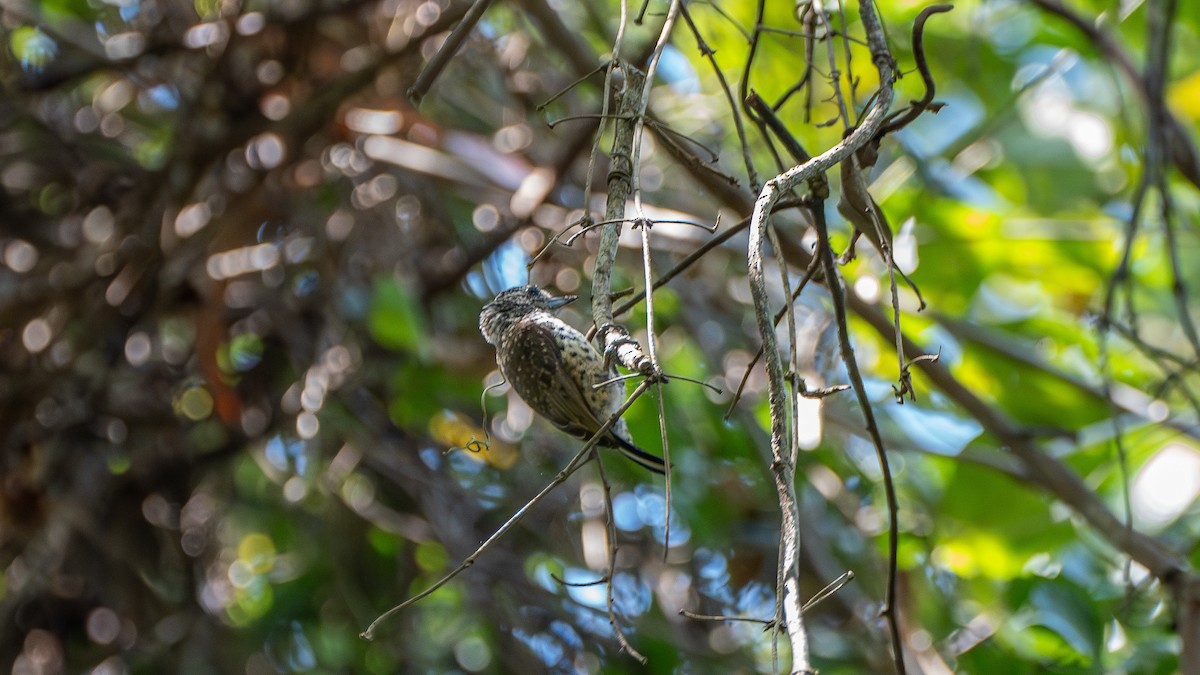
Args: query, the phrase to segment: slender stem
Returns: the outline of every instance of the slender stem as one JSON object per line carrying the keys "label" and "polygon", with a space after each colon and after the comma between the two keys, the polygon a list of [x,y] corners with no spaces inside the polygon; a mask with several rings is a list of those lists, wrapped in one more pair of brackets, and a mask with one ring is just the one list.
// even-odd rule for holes
{"label": "slender stem", "polygon": [[593,269],[592,300],[592,314],[605,356],[613,358],[628,370],[648,375],[655,372],[655,365],[623,328],[614,325],[611,287],[621,230],[626,220],[625,205],[633,186],[632,177],[636,169],[633,151],[639,113],[642,109],[644,75],[635,68],[624,66],[625,86],[620,96],[608,182],[605,220]]}
{"label": "slender stem", "polygon": [[[611,490],[611,485],[608,480],[602,464],[598,459],[597,465],[603,491],[605,508],[605,524],[606,544],[608,549],[606,595],[606,608],[611,628],[616,636],[619,644],[623,650],[640,663],[644,665],[647,661],[646,657],[642,654],[629,642],[620,626],[615,610],[614,593],[614,585],[616,577],[616,560],[618,547]],[[593,447],[593,453],[597,452]]]}
{"label": "slender stem", "polygon": [[[871,140],[882,126],[893,98],[894,65],[887,48],[885,37],[871,1],[861,0],[860,11],[873,61],[879,73],[880,87],[861,124],[840,143],[809,161],[794,167],[767,181],[754,204],[748,256],[748,273],[758,326],[767,359],[768,395],[771,412],[771,428],[772,470],[781,507],[781,526],[785,532],[780,571],[783,576],[782,616],[792,645],[792,672],[809,671],[807,636],[801,618],[798,582],[795,567],[799,549],[797,532],[798,514],[795,487],[795,468],[786,452],[787,389],[770,310],[763,270],[763,252],[768,226],[767,217],[775,203],[790,190],[818,173],[826,171]],[[898,672],[905,673],[897,623],[891,611],[895,595],[895,560],[891,557],[888,590],[888,622],[892,638],[894,663]],[[876,432],[877,449],[883,462],[882,441]],[[833,271],[826,276],[831,289],[836,285]],[[890,513],[895,532],[895,510]],[[825,251],[833,258],[826,241]],[[897,545],[893,534],[891,546]]]}
{"label": "slender stem", "polygon": [[650,386],[649,382],[643,381],[626,400],[621,407],[607,420],[558,474],[536,495],[517,511],[472,553],[450,572],[421,592],[378,616],[359,636],[367,641],[372,640],[380,624],[409,606],[430,595],[470,567],[489,548],[506,534],[528,514],[532,509],[583,465],[591,452],[616,421]]}
{"label": "slender stem", "polygon": [[476,0],[462,19],[442,44],[438,51],[422,70],[414,83],[407,91],[408,97],[414,106],[419,105],[422,99],[435,81],[454,57],[471,31],[494,0]]}
{"label": "slender stem", "polygon": [[[881,471],[889,517],[889,544],[887,578],[884,607],[881,611],[888,619],[894,657],[898,674],[904,672],[901,638],[899,634],[896,600],[896,579],[898,563],[898,504],[893,480],[883,440],[850,341],[844,290],[839,271],[833,258],[823,208],[814,208],[819,241],[817,250],[833,305],[842,359],[855,394],[862,411],[867,431],[873,442]],[[897,329],[897,340],[901,340],[901,335]]]}

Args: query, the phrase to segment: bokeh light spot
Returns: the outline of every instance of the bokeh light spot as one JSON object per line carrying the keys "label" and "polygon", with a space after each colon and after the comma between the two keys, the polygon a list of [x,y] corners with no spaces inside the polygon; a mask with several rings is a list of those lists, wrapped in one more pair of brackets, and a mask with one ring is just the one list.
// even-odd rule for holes
{"label": "bokeh light spot", "polygon": [[1160,526],[1171,522],[1184,513],[1200,494],[1200,452],[1178,443],[1173,443],[1166,446],[1146,462],[1135,475],[1131,489],[1132,504],[1135,515],[1141,520],[1151,525]]}
{"label": "bokeh light spot", "polygon": [[214,402],[212,396],[204,386],[194,385],[186,388],[180,393],[175,402],[176,413],[192,421],[198,421],[208,418],[213,412]]}
{"label": "bokeh light spot", "polygon": [[26,349],[32,354],[37,354],[44,350],[49,345],[52,338],[52,332],[49,322],[43,318],[37,318],[27,323],[22,332],[22,342]]}
{"label": "bokeh light spot", "polygon": [[3,259],[5,264],[15,272],[23,274],[32,270],[36,265],[39,258],[37,249],[29,242],[19,239],[14,239],[4,248]]}
{"label": "bokeh light spot", "polygon": [[487,644],[480,637],[470,636],[456,643],[454,649],[455,658],[459,665],[464,669],[471,672],[478,672],[484,670],[491,662],[491,652]]}
{"label": "bokeh light spot", "polygon": [[94,642],[101,645],[108,645],[115,641],[120,634],[121,624],[120,619],[114,611],[105,607],[101,607],[92,611],[87,617],[86,626],[88,637]]}
{"label": "bokeh light spot", "polygon": [[250,572],[254,574],[262,574],[271,570],[274,564],[277,551],[273,540],[265,534],[257,532],[251,532],[243,537],[239,543],[238,552],[239,559],[245,561]]}

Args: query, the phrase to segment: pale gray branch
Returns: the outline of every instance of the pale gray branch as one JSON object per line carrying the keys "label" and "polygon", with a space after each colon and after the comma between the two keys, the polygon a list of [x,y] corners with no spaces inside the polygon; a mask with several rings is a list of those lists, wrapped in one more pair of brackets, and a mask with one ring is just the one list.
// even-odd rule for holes
{"label": "pale gray branch", "polygon": [[870,0],[862,0],[860,7],[874,63],[879,73],[881,85],[873,104],[859,126],[847,138],[824,153],[767,181],[755,202],[751,222],[748,258],[749,277],[757,322],[766,357],[771,424],[772,470],[780,503],[784,546],[781,557],[782,589],[781,608],[791,644],[793,673],[809,670],[807,637],[801,617],[802,600],[798,586],[798,510],[795,487],[795,465],[786,447],[788,406],[788,394],[763,272],[763,252],[768,226],[767,217],[778,200],[806,180],[829,169],[871,140],[882,126],[893,98],[894,67],[886,46],[886,41]]}

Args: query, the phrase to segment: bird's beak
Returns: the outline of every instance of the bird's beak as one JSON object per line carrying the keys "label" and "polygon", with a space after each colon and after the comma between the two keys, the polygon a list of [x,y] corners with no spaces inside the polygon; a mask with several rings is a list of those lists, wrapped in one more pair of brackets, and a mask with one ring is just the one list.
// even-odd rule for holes
{"label": "bird's beak", "polygon": [[566,296],[556,297],[548,301],[547,305],[552,310],[556,310],[576,300],[578,296],[571,295]]}

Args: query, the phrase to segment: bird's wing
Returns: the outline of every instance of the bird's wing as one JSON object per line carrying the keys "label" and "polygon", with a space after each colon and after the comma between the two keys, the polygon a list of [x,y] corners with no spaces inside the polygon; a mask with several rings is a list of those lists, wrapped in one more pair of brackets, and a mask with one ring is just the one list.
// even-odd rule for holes
{"label": "bird's wing", "polygon": [[526,323],[514,334],[511,345],[506,345],[509,354],[521,356],[502,364],[504,373],[514,389],[533,409],[565,432],[582,439],[590,437],[601,425],[585,399],[581,386],[563,361],[560,348],[552,332],[545,326],[531,321]]}
{"label": "bird's wing", "polygon": [[[565,432],[580,439],[588,439],[599,429],[602,423],[588,402],[583,387],[590,385],[590,376],[577,360],[573,369],[563,359],[562,348],[549,326],[528,320],[514,332],[504,351],[509,357],[501,366],[513,389],[537,412]],[[665,473],[664,460],[646,452],[632,443],[622,420],[618,421],[599,441],[600,445],[616,448],[637,464],[659,474]],[[575,354],[581,360],[589,357],[585,354]]]}

